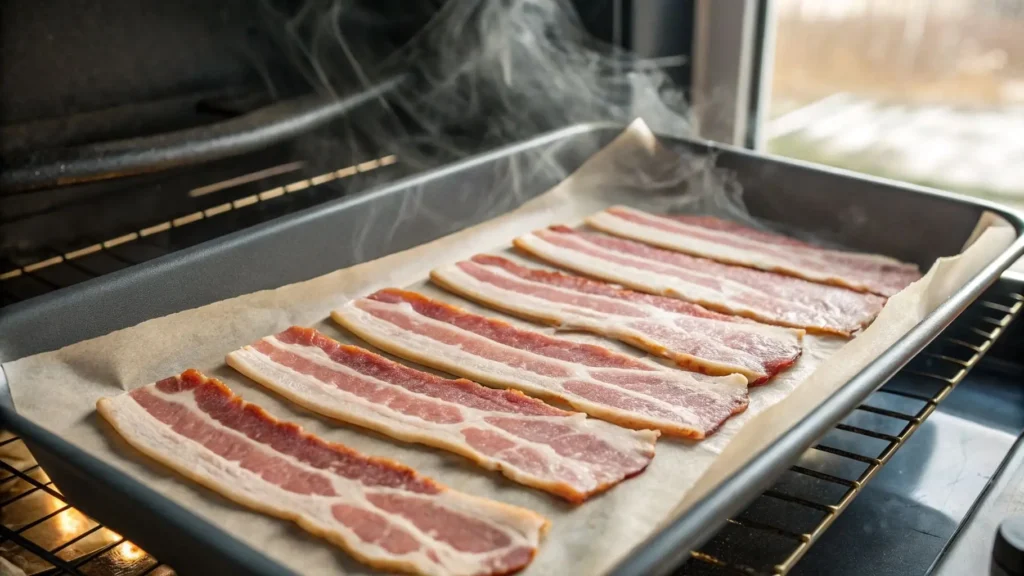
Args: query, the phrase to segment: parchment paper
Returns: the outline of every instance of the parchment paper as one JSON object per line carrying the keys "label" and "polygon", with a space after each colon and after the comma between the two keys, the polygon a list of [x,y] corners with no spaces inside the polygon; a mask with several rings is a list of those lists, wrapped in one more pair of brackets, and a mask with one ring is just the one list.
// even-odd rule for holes
{"label": "parchment paper", "polygon": [[[609,569],[637,544],[711,488],[813,408],[900,337],[1011,243],[1015,235],[1007,223],[985,217],[968,248],[960,256],[942,260],[920,281],[891,299],[875,323],[854,340],[808,336],[802,359],[770,385],[751,390],[751,406],[710,439],[700,444],[661,439],[649,470],[580,506],[573,507],[547,494],[511,483],[496,473],[479,470],[461,458],[436,450],[393,442],[385,437],[323,419],[267,392],[225,366],[225,353],[294,324],[312,326],[342,340],[356,341],[327,319],[329,311],[350,299],[387,286],[411,286],[474,310],[479,308],[424,284],[429,269],[485,250],[504,251],[514,236],[554,223],[579,223],[585,216],[614,203],[628,203],[639,208],[664,209],[673,198],[656,187],[641,186],[627,192],[620,187],[622,173],[656,174],[666,160],[647,126],[638,121],[554,189],[506,215],[414,249],[275,290],[251,294],[161,318],[61,349],[4,365],[18,412],[101,459],[115,465],[300,574],[372,573],[326,543],[287,523],[248,511],[136,454],[94,413],[96,399],[117,394],[192,367],[221,379],[246,399],[329,440],[342,442],[366,453],[394,458],[453,488],[535,510],[550,518],[553,526],[528,574],[597,574]],[[636,355],[634,350],[594,337],[572,334],[566,337],[605,344]],[[195,278],[196,282],[212,282],[217,278]]]}

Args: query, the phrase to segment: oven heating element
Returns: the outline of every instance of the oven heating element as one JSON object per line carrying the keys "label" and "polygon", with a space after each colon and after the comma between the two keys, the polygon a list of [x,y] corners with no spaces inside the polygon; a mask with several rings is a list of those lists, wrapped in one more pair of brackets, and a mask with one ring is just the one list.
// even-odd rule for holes
{"label": "oven heating element", "polygon": [[[110,256],[124,267],[149,259],[127,258],[113,249],[130,242],[146,243],[151,250],[147,251],[150,258],[162,252],[171,252],[178,248],[165,240],[157,239],[157,235],[230,212],[307,190],[334,181],[373,171],[396,164],[398,160],[394,154],[382,157],[278,186],[161,222],[105,240],[11,269],[0,271],[0,295],[4,306],[44,292],[50,291],[99,275],[95,268],[81,265],[81,258],[101,252]],[[258,171],[191,190],[188,195],[194,198],[298,170],[301,166],[300,161]],[[4,283],[20,278],[29,279],[35,286],[33,291],[26,293],[9,289]],[[58,264],[71,269],[72,274],[49,274]],[[279,216],[290,211],[286,210],[274,215]]]}

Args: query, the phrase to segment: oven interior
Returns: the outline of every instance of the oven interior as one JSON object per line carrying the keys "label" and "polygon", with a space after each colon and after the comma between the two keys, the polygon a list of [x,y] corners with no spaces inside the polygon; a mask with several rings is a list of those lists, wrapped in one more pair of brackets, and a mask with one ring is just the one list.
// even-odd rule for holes
{"label": "oven interior", "polygon": [[[504,142],[512,132],[482,130],[475,123],[427,122],[417,112],[416,95],[431,67],[404,66],[391,55],[426,30],[445,2],[232,1],[213,3],[179,0],[157,4],[110,0],[41,6],[27,0],[10,0],[2,5],[0,109],[3,175],[0,188],[0,315],[3,308],[346,195],[355,194]],[[1011,385],[1024,375],[1019,352],[1024,341],[1016,317],[1024,304],[1024,277],[1008,274],[963,314],[930,347],[802,456],[779,481],[713,536],[676,571],[680,574],[898,574],[927,572],[946,549],[1005,463],[1024,427],[1024,389]],[[171,574],[173,569],[71,507],[16,436],[0,436],[0,560],[28,574],[117,575]],[[629,49],[642,31],[630,17],[633,2],[556,3],[579,11],[579,23],[598,39]],[[316,102],[355,99],[352,105],[318,115]],[[680,2],[675,16],[693,29],[693,2]],[[687,67],[668,70],[685,92]],[[311,109],[315,120],[296,128],[288,123]],[[549,126],[538,121],[513,134],[524,137]],[[530,8],[531,2],[497,2],[509,10]],[[324,69],[313,65],[327,57],[340,65]]]}

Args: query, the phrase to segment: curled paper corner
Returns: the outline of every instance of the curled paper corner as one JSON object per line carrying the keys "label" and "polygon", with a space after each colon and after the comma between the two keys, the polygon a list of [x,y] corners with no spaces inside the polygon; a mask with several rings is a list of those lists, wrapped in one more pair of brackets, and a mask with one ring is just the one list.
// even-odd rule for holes
{"label": "curled paper corner", "polygon": [[658,146],[658,139],[645,121],[641,118],[637,118],[629,124],[624,132],[624,135],[631,134],[635,136],[640,144],[649,152],[654,152]]}
{"label": "curled paper corner", "polygon": [[1003,217],[993,212],[986,210],[980,217],[978,222],[974,230],[967,240],[962,248],[962,251],[967,249],[979,239],[981,235],[991,228],[999,229],[1003,228],[1012,235],[1013,229],[1010,223],[1006,221]]}

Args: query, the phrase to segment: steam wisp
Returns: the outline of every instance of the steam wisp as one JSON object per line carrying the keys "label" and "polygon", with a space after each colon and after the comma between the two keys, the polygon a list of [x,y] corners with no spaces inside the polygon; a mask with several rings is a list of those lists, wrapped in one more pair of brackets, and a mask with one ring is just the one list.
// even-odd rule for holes
{"label": "steam wisp", "polygon": [[[281,42],[311,85],[320,92],[342,94],[369,86],[395,74],[411,74],[411,80],[382,100],[372,115],[358,113],[338,136],[348,145],[395,153],[410,170],[420,171],[569,126],[588,123],[624,125],[640,117],[657,133],[681,138],[691,134],[691,124],[682,90],[671,82],[664,66],[678,65],[682,59],[647,60],[598,41],[586,32],[570,0],[451,0],[443,2],[405,0],[381,2],[309,0],[289,15],[268,9],[281,23]],[[663,152],[655,170],[646,162],[617,168],[606,187],[658,197],[667,211],[715,213],[752,224],[740,202],[741,191],[729,174],[714,167],[714,158],[679,148]],[[490,214],[497,208],[510,209],[564,178],[579,165],[567,161],[557,148],[545,147],[502,159],[494,183],[506,191],[499,206],[480,206]],[[401,214],[422,217],[425,208],[413,194]],[[472,203],[479,190],[453,191],[453,199]],[[609,131],[574,137],[567,145],[579,145],[588,138],[607,138]],[[402,44],[392,40],[411,28],[418,31]],[[447,214],[429,214],[436,221],[451,220]],[[404,218],[386,224],[397,228]],[[601,144],[591,140],[589,148],[598,149]]]}

